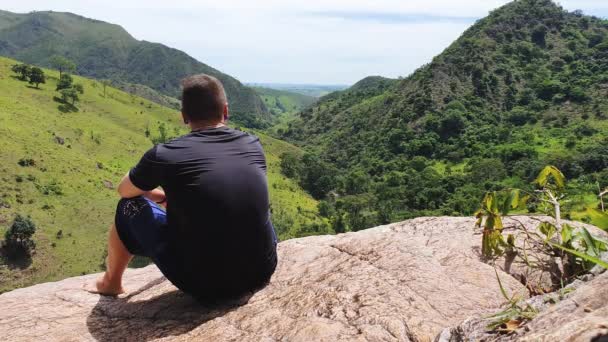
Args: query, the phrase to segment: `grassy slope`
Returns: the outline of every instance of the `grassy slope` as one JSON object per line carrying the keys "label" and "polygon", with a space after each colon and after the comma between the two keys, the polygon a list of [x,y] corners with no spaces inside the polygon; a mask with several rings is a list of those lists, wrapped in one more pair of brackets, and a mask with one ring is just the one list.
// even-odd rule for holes
{"label": "grassy slope", "polygon": [[[87,18],[71,13],[41,11],[24,14],[0,12],[0,54],[29,63],[44,66],[52,66],[51,59],[52,55],[61,55],[75,62],[78,75],[100,79],[107,78],[119,83],[142,84],[170,97],[178,97],[180,90],[180,80],[187,76],[200,73],[212,75],[221,80],[231,101],[231,107],[234,119],[238,118],[245,123],[271,119],[270,115],[255,92],[232,77],[196,60],[182,51],[156,43],[135,40],[122,26]],[[135,92],[136,95],[146,95],[150,100],[161,99],[152,92]]]}
{"label": "grassy slope", "polygon": [[267,107],[273,115],[288,114],[294,114],[303,109],[311,105],[316,101],[315,97],[300,94],[292,92],[260,87],[254,87],[254,89],[262,99]]}
{"label": "grassy slope", "polygon": [[[0,292],[14,288],[100,270],[104,252],[107,227],[111,223],[117,198],[116,191],[107,187],[108,182],[115,184],[152,144],[144,134],[147,124],[155,136],[159,122],[167,123],[170,134],[182,133],[178,112],[109,87],[104,98],[102,85],[95,81],[75,76],[75,81],[84,85],[85,93],[82,97],[78,112],[61,113],[58,109],[59,103],[54,101],[57,71],[44,70],[50,77],[39,91],[12,77],[10,67],[15,61],[0,57],[0,166],[0,235],[9,226],[16,213],[30,215],[38,227],[35,239],[37,246],[32,265],[24,270],[15,269],[11,270],[0,261]],[[294,225],[278,227],[282,238],[293,236],[285,230],[296,231],[301,224],[316,221],[316,202],[302,191],[295,182],[285,178],[279,173],[278,156],[285,151],[297,148],[259,133],[266,150],[269,164],[269,178],[272,206],[283,217],[291,220]],[[58,183],[63,195],[44,195],[42,188],[54,182]],[[37,164],[33,167],[20,167],[17,162],[22,158],[33,158]],[[62,146],[56,142],[56,136],[66,140]],[[310,215],[301,215],[297,212],[299,206]],[[56,234],[61,229],[64,237],[57,240]]]}
{"label": "grassy slope", "polygon": [[274,125],[266,131],[276,135],[278,130],[285,130],[289,121],[293,119],[298,112],[313,105],[317,100],[317,98],[299,93],[262,87],[252,87],[260,97],[265,105],[273,116]]}

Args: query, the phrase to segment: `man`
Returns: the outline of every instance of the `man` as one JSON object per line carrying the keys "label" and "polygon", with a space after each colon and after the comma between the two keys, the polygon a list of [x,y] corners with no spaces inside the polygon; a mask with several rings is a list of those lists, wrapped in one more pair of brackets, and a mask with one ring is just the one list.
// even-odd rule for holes
{"label": "man", "polygon": [[118,188],[121,199],[118,204],[115,221],[109,232],[107,269],[92,291],[107,295],[117,295],[124,292],[122,285],[122,275],[133,255],[150,257],[161,271],[175,286],[205,302],[211,302],[236,297],[263,286],[268,282],[276,267],[276,236],[270,219],[265,157],[258,137],[227,127],[228,105],[223,86],[216,78],[206,75],[195,75],[182,80],[182,114],[184,122],[192,129],[191,133],[155,147],[146,152],[139,162],[122,180]]}

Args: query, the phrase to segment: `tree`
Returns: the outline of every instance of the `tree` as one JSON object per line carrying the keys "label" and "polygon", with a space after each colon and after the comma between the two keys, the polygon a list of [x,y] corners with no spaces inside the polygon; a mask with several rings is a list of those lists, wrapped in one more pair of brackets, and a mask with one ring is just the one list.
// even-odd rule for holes
{"label": "tree", "polygon": [[81,94],[85,93],[84,92],[84,88],[82,84],[74,84],[73,87],[74,90]]}
{"label": "tree", "polygon": [[59,70],[60,76],[60,80],[63,75],[63,72],[67,72],[67,73],[75,71],[76,67],[75,63],[68,59],[62,56],[56,55],[55,55],[51,57],[51,63],[55,68]]}
{"label": "tree", "polygon": [[541,24],[539,24],[534,28],[532,32],[531,37],[532,42],[541,47],[545,47],[546,43],[546,41],[547,27]]}
{"label": "tree", "polygon": [[24,217],[18,214],[15,218],[10,228],[6,231],[5,236],[5,242],[6,246],[15,251],[15,249],[20,249],[26,253],[35,247],[35,243],[30,239],[36,231],[36,226],[32,220],[28,217]]}
{"label": "tree", "polygon": [[45,82],[45,75],[42,69],[41,69],[37,67],[33,67],[30,71],[29,76],[29,83],[31,84],[35,84],[36,88],[38,88],[40,83],[44,84]]}
{"label": "tree", "polygon": [[281,160],[280,164],[281,168],[281,172],[288,178],[297,179],[300,173],[301,165],[300,156],[294,152],[286,152],[281,155]]}
{"label": "tree", "polygon": [[65,103],[69,103],[73,106],[79,101],[78,92],[73,88],[69,88],[65,89],[62,89],[61,92],[62,99]]}
{"label": "tree", "polygon": [[16,64],[12,66],[11,70],[15,73],[20,75],[20,79],[23,81],[27,80],[28,77],[30,73],[31,68],[29,65],[25,64]]}
{"label": "tree", "polygon": [[111,81],[107,79],[103,79],[102,81],[101,79],[101,82],[103,86],[104,93],[104,97],[106,97],[106,87],[110,85],[111,83]]}
{"label": "tree", "polygon": [[66,89],[71,88],[73,84],[73,80],[70,74],[63,74],[60,78],[56,88],[57,91],[60,91]]}

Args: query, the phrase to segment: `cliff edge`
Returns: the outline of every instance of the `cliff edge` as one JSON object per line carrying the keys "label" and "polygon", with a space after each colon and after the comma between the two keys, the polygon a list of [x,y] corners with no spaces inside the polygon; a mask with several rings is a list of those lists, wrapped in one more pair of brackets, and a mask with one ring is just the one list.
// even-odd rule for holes
{"label": "cliff edge", "polygon": [[[0,295],[0,336],[7,341],[85,341],[89,340],[108,341],[192,340],[203,341],[397,341],[466,340],[461,323],[471,317],[481,317],[500,311],[505,302],[500,290],[493,267],[480,261],[481,235],[473,230],[474,220],[470,218],[439,217],[416,219],[357,232],[331,236],[319,236],[290,240],[279,244],[279,265],[270,285],[249,297],[215,307],[203,307],[171,285],[154,266],[127,271],[125,278],[126,295],[112,298],[91,294],[81,289],[84,283],[95,279],[99,275],[89,275],[20,289]],[[578,340],[577,327],[585,327],[585,338],[601,341],[603,334],[608,335],[608,276],[602,273],[566,296],[572,296],[548,308],[559,314],[562,320],[546,319],[540,323],[545,329],[549,323],[562,327],[560,336],[552,335],[552,340]],[[527,293],[525,287],[513,277],[499,270],[498,273],[507,292]],[[517,221],[534,228],[538,221],[528,217],[518,217]],[[565,323],[568,315],[576,315],[577,322],[570,330]],[[517,338],[523,338],[534,331],[523,331]],[[543,335],[531,335],[536,340]]]}

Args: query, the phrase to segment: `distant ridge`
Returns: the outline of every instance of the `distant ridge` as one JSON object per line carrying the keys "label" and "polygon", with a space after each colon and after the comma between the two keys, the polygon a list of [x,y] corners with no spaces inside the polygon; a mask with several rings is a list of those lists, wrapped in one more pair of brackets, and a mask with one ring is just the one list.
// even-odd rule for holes
{"label": "distant ridge", "polygon": [[[234,78],[198,61],[181,51],[158,43],[136,40],[121,26],[83,17],[72,13],[52,12],[33,12],[23,15],[0,10],[0,54],[34,64],[51,67],[50,59],[54,55],[66,56],[77,64],[77,74],[100,79],[109,79],[120,84],[141,84],[169,97],[178,97],[180,88],[179,80],[188,75],[202,73],[213,75],[222,81],[228,94],[233,118],[247,126],[255,127],[271,117],[268,110],[255,92]],[[147,91],[142,94],[153,100],[162,98]],[[125,86],[124,89],[141,89],[141,87],[131,87]]]}

